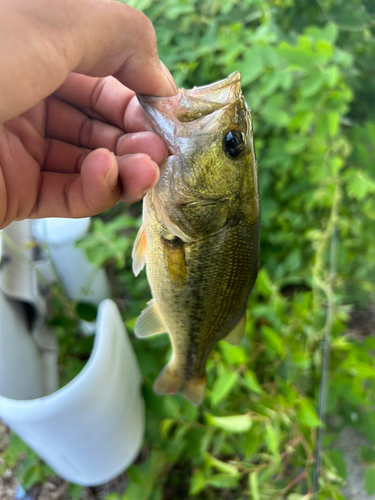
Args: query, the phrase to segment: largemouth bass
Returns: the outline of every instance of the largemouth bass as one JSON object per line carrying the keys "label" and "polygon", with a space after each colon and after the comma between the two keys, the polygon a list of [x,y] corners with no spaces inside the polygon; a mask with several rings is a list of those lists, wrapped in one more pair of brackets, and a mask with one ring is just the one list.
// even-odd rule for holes
{"label": "largemouth bass", "polygon": [[205,365],[209,354],[217,341],[224,339],[237,344],[243,336],[248,298],[256,279],[259,263],[259,204],[256,161],[254,152],[251,115],[241,92],[240,73],[236,72],[220,82],[190,90],[180,89],[176,96],[165,98],[137,96],[153,128],[167,144],[169,155],[161,167],[158,184],[145,197],[143,203],[143,222],[136,239],[133,251],[133,270],[136,276],[145,265],[153,298],[136,321],[135,333],[139,338],[168,331],[172,346],[172,358],[154,383],[154,390],[160,394],[179,392],[194,404],[202,403],[206,384]]}

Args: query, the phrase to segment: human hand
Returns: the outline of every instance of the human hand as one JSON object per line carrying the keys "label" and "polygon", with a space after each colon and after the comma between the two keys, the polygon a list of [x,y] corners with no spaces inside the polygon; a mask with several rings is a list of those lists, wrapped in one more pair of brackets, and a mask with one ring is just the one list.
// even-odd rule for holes
{"label": "human hand", "polygon": [[173,95],[176,91],[172,77],[164,71],[157,54],[155,34],[151,23],[144,15],[128,6],[105,0],[32,0],[3,0],[0,4],[0,98],[0,229],[14,220],[47,217],[84,217],[96,214],[114,205],[118,200],[133,201],[141,198],[158,180],[159,172],[157,164],[163,160],[166,152],[165,145],[159,137],[148,129],[146,120],[133,92],[164,96]]}

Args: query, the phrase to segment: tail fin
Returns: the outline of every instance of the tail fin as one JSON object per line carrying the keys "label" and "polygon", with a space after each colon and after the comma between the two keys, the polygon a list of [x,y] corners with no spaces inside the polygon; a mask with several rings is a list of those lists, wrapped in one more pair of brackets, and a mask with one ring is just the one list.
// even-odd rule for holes
{"label": "tail fin", "polygon": [[172,394],[176,392],[179,392],[194,405],[198,405],[202,403],[206,385],[206,376],[200,379],[196,379],[184,380],[173,367],[168,364],[158,376],[154,383],[154,389],[157,394]]}

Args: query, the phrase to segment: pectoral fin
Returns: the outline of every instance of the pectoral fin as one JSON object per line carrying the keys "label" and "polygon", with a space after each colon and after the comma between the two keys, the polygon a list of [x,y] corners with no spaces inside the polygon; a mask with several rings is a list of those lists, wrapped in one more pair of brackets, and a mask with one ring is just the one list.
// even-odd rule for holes
{"label": "pectoral fin", "polygon": [[230,344],[235,345],[239,344],[242,339],[244,333],[246,322],[246,313],[245,313],[236,325],[224,339],[225,340],[230,343]]}
{"label": "pectoral fin", "polygon": [[139,276],[138,275],[145,265],[146,245],[146,238],[143,225],[141,225],[134,243],[132,254],[133,262],[133,272],[135,276]]}
{"label": "pectoral fin", "polygon": [[148,306],[142,311],[140,315],[137,319],[135,325],[134,333],[138,338],[142,338],[162,333],[169,331],[162,320],[159,310],[153,298],[148,304]]}
{"label": "pectoral fin", "polygon": [[154,383],[154,391],[158,394],[174,394],[175,392],[179,392],[194,405],[198,405],[202,403],[206,386],[206,377],[199,379],[184,380],[176,371],[170,363],[164,369],[157,378]]}

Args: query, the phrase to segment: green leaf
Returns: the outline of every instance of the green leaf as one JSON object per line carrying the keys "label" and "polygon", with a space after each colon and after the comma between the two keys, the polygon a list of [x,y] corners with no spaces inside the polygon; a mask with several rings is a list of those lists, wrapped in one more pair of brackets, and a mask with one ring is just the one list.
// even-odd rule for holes
{"label": "green leaf", "polygon": [[165,418],[167,419],[163,419],[160,425],[160,432],[162,439],[167,439],[168,437],[169,432],[174,425],[175,425],[176,421],[174,418]]}
{"label": "green leaf", "polygon": [[179,440],[175,439],[177,440],[173,442],[167,442],[165,446],[165,450],[167,454],[168,462],[170,464],[176,463],[180,458],[182,454],[185,450],[187,446],[187,441],[183,439]]}
{"label": "green leaf", "polygon": [[283,358],[285,357],[285,349],[283,340],[279,334],[272,328],[265,325],[262,328],[262,336],[264,339],[265,343],[269,349],[279,356]]}
{"label": "green leaf", "polygon": [[[69,497],[70,496],[72,500],[80,500],[83,492],[83,487],[80,485],[69,483],[68,489],[69,493]],[[117,500],[118,498],[118,494],[114,493],[112,498],[113,500]],[[106,500],[111,500],[109,494],[106,498]]]}
{"label": "green leaf", "polygon": [[375,494],[375,466],[370,466],[366,468],[364,475],[365,487],[368,495],[372,495]]}
{"label": "green leaf", "polygon": [[207,485],[208,484],[216,488],[232,488],[236,486],[237,485],[239,481],[238,476],[229,475],[223,474],[212,475],[207,481]]}
{"label": "green leaf", "polygon": [[335,42],[337,38],[339,33],[339,29],[337,25],[333,22],[330,22],[324,27],[323,31],[324,35],[324,39],[329,42],[333,43]]}
{"label": "green leaf", "polygon": [[87,302],[79,302],[76,306],[76,311],[79,317],[85,321],[86,321],[90,322],[95,321],[97,314],[97,307],[91,303]]}
{"label": "green leaf", "polygon": [[186,15],[194,12],[194,8],[193,5],[176,4],[171,6],[166,10],[165,14],[166,18],[172,20],[176,20],[179,16],[184,15]]}
{"label": "green leaf", "polygon": [[298,39],[298,45],[293,46],[284,41],[279,44],[278,53],[283,57],[289,62],[291,66],[299,68],[310,69],[313,64],[317,62],[316,55],[313,53],[311,41],[306,36],[300,36]]}
{"label": "green leaf", "polygon": [[161,485],[158,485],[152,492],[149,498],[149,500],[163,500],[163,490]]}
{"label": "green leaf", "polygon": [[[119,494],[117,493],[113,492],[106,495],[104,500],[122,500]],[[77,497],[72,496],[73,499],[76,500],[80,500],[81,498],[81,494]],[[69,494],[71,495],[70,491],[70,487],[69,490]]]}
{"label": "green leaf", "polygon": [[348,185],[348,195],[359,200],[364,199],[367,194],[375,194],[375,182],[366,172],[359,170],[352,169],[348,169],[346,172],[344,177]]}
{"label": "green leaf", "polygon": [[283,83],[284,76],[282,73],[272,72],[264,74],[261,80],[260,95],[266,97],[273,94],[278,87]]}
{"label": "green leaf", "polygon": [[22,483],[25,490],[27,490],[33,486],[34,484],[43,482],[44,477],[42,473],[40,464],[36,464],[28,469],[26,473],[24,475]]}
{"label": "green leaf", "polygon": [[145,479],[145,475],[141,469],[137,466],[133,465],[132,466],[131,465],[127,471],[127,472],[132,482],[137,483],[142,483]]}
{"label": "green leaf", "polygon": [[220,349],[225,359],[228,364],[239,365],[246,363],[248,360],[248,355],[245,349],[240,346],[236,345],[232,345],[225,341],[219,343]]}
{"label": "green leaf", "polygon": [[28,447],[20,437],[11,430],[9,437],[9,443],[8,447],[6,451],[6,459],[7,464],[6,464],[8,468],[12,468],[18,463],[19,457],[21,453],[28,453],[29,449]]}
{"label": "green leaf", "polygon": [[328,129],[330,137],[334,137],[337,133],[339,128],[340,117],[339,113],[335,112],[331,112],[326,114],[326,116],[328,124]]}
{"label": "green leaf", "polygon": [[323,74],[319,71],[314,71],[308,75],[303,82],[300,88],[301,94],[304,97],[309,97],[319,92],[323,85],[325,80]]}
{"label": "green leaf", "polygon": [[268,423],[266,425],[266,429],[265,438],[266,444],[269,450],[274,456],[278,457],[279,455],[279,440],[278,431],[275,427]]}
{"label": "green leaf", "polygon": [[358,29],[363,30],[367,24],[372,23],[372,19],[364,4],[356,2],[347,1],[341,4],[334,2],[332,4],[328,4],[324,9],[331,20],[341,26],[347,29]]}
{"label": "green leaf", "polygon": [[267,272],[263,267],[259,272],[257,277],[256,286],[257,292],[265,297],[269,297],[276,291],[276,287],[275,286],[272,282]]}
{"label": "green leaf", "polygon": [[310,402],[305,398],[299,401],[299,407],[297,411],[297,419],[303,424],[309,427],[318,427],[322,425],[322,424]]}
{"label": "green leaf", "polygon": [[327,452],[328,456],[335,468],[338,475],[344,480],[346,480],[347,476],[347,468],[345,460],[343,454],[342,450],[338,449],[332,449]]}
{"label": "green leaf", "polygon": [[335,66],[331,66],[327,68],[324,68],[323,72],[323,76],[325,80],[329,87],[334,87],[337,83],[339,79],[340,75],[339,69]]}
{"label": "green leaf", "polygon": [[284,93],[276,93],[268,98],[265,102],[260,111],[264,120],[269,124],[274,125],[281,127],[286,126],[290,122],[291,118],[290,114],[288,109],[289,105],[287,97]]}
{"label": "green leaf", "polygon": [[41,464],[39,458],[31,449],[27,449],[26,459],[25,457],[17,469],[16,476],[18,480],[22,483],[25,489],[30,487],[37,482],[41,482],[43,475],[41,468]]}
{"label": "green leaf", "polygon": [[61,327],[67,329],[73,329],[77,327],[77,321],[71,319],[64,316],[56,316],[56,317],[52,319],[49,323],[50,327],[51,326]]}
{"label": "green leaf", "polygon": [[154,486],[154,482],[146,479],[144,481],[142,484],[136,483],[130,483],[127,488],[126,492],[122,498],[122,500],[148,500],[152,493]]}
{"label": "green leaf", "polygon": [[258,480],[258,476],[256,472],[251,472],[249,475],[249,485],[251,493],[251,500],[260,500],[259,489]]}
{"label": "green leaf", "polygon": [[301,136],[295,135],[297,136],[292,136],[287,142],[285,146],[285,152],[291,155],[298,155],[302,153],[306,148],[308,144],[308,138]]}
{"label": "green leaf", "polygon": [[316,41],[319,40],[324,40],[331,43],[335,42],[338,35],[339,31],[338,27],[333,23],[329,23],[322,29],[315,26],[308,26],[304,31],[306,35],[307,35]]}
{"label": "green leaf", "polygon": [[242,433],[246,432],[251,428],[252,424],[251,418],[248,414],[242,415],[238,415],[222,417],[216,417],[206,413],[206,417],[208,424],[216,427],[228,432],[237,433]]}
{"label": "green leaf", "polygon": [[239,472],[236,466],[222,461],[217,459],[210,454],[209,453],[205,453],[205,457],[208,464],[217,468],[220,472],[234,476],[238,476]]}
{"label": "green leaf", "polygon": [[201,470],[196,470],[198,471],[194,472],[190,480],[189,494],[191,495],[195,495],[201,491],[206,487],[207,483],[207,482],[206,478]]}
{"label": "green leaf", "polygon": [[323,65],[327,63],[331,58],[333,54],[333,49],[332,44],[324,40],[318,40],[316,44],[316,61],[319,65]]}
{"label": "green leaf", "polygon": [[238,372],[229,372],[227,369],[221,376],[216,379],[213,386],[211,396],[211,402],[214,407],[227,396],[236,384],[238,379]]}
{"label": "green leaf", "polygon": [[255,373],[250,370],[247,370],[247,371],[243,377],[246,385],[251,391],[257,394],[261,394],[264,392],[263,391],[259,383],[255,374]]}
{"label": "green leaf", "polygon": [[360,446],[359,451],[359,453],[362,459],[366,462],[371,463],[375,463],[375,449],[365,446]]}
{"label": "green leaf", "polygon": [[265,64],[261,49],[255,46],[248,49],[244,58],[243,61],[238,62],[232,67],[228,69],[231,71],[237,70],[241,72],[242,80],[242,84],[244,87],[258,78],[262,74]]}
{"label": "green leaf", "polygon": [[370,410],[361,415],[360,419],[359,428],[367,437],[370,441],[371,443],[375,444],[375,412]]}

